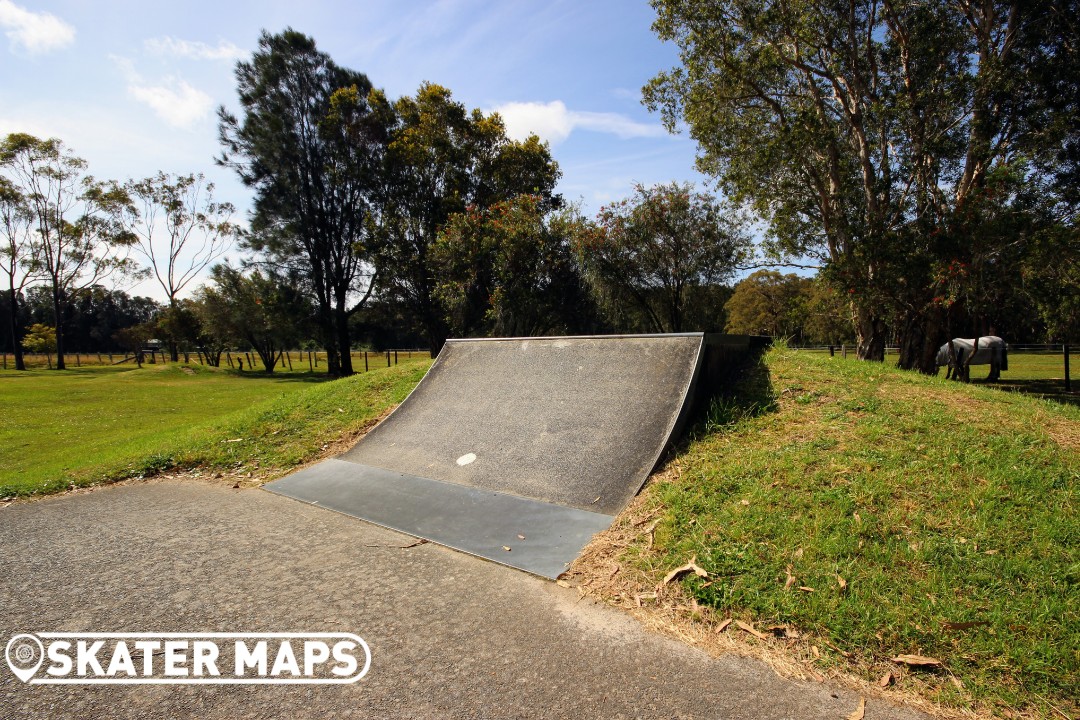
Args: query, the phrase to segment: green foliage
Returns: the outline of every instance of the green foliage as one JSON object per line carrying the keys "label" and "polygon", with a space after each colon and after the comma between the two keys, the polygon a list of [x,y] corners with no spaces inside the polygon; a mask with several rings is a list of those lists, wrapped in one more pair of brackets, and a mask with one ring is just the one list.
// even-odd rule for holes
{"label": "green foliage", "polygon": [[232,204],[214,201],[214,183],[208,183],[202,173],[179,176],[159,172],[156,176],[137,181],[129,181],[124,187],[133,204],[122,217],[130,231],[138,238],[137,249],[149,263],[149,269],[163,290],[170,305],[175,306],[180,292],[206,268],[225,253],[241,230],[230,221],[236,209]]}
{"label": "green foliage", "polygon": [[834,290],[819,280],[768,270],[760,270],[737,283],[731,297],[725,305],[727,316],[726,332],[788,338],[797,344],[839,344],[854,341],[854,330],[851,324],[849,308]]}
{"label": "green foliage", "polygon": [[194,309],[205,332],[223,344],[236,343],[248,345],[256,350],[267,373],[273,373],[280,352],[289,347],[295,347],[304,336],[304,329],[312,314],[310,306],[291,283],[258,270],[245,274],[226,265],[218,265],[212,271],[213,285],[202,288]]}
{"label": "green foliage", "polygon": [[0,175],[18,192],[31,216],[35,232],[31,235],[28,264],[31,273],[45,280],[51,291],[57,327],[56,341],[57,369],[64,369],[63,319],[70,297],[114,275],[140,275],[135,265],[127,258],[127,250],[135,239],[124,227],[120,216],[131,208],[127,192],[114,182],[99,182],[86,173],[86,162],[72,154],[59,139],[42,140],[24,133],[8,134],[0,145]]}
{"label": "green foliage", "polygon": [[378,223],[379,249],[379,290],[402,305],[423,329],[432,350],[438,350],[446,336],[445,312],[436,295],[436,278],[431,255],[439,233],[453,215],[466,213],[468,207],[479,211],[521,195],[533,195],[541,212],[560,206],[562,199],[553,192],[560,173],[546,143],[533,135],[521,142],[509,139],[499,115],[486,116],[479,110],[470,111],[454,100],[449,89],[425,82],[414,97],[404,97],[392,103],[380,93],[373,93],[371,101],[378,115],[391,120],[384,170],[386,183],[380,199]]}
{"label": "green foliage", "polygon": [[717,286],[731,276],[749,246],[749,237],[730,217],[730,211],[708,195],[695,192],[691,185],[674,183],[652,187],[636,186],[635,196],[602,208],[595,225],[581,224],[576,231],[575,250],[600,303],[607,306],[634,306],[647,321],[651,332],[679,332],[692,329],[689,324],[694,314],[689,301],[697,289]]}
{"label": "green foliage", "polygon": [[471,206],[449,218],[432,249],[432,260],[438,279],[436,295],[448,312],[448,323],[454,335],[531,336],[577,332],[589,321],[590,303],[570,245],[570,227],[575,221],[571,211],[544,217],[542,197],[521,195],[483,209]]}
{"label": "green foliage", "polygon": [[[983,3],[926,2],[819,4],[802,2],[774,4],[753,0],[655,0],[657,33],[680,46],[681,65],[654,78],[644,89],[647,105],[661,110],[670,129],[685,121],[699,147],[699,168],[718,179],[728,196],[749,205],[768,223],[772,247],[778,252],[815,257],[824,263],[828,280],[854,303],[860,358],[882,359],[889,324],[901,340],[901,366],[932,370],[933,351],[946,333],[958,307],[948,302],[950,295],[963,295],[969,312],[991,322],[1003,311],[1002,297],[1014,291],[1019,268],[1037,234],[1052,227],[1074,234],[1080,136],[1078,127],[1077,56],[1072,43],[1078,0],[998,1]],[[949,267],[970,267],[970,274],[948,276]],[[1070,243],[1058,243],[1057,252],[1076,254]]]}
{"label": "green foliage", "polygon": [[56,339],[56,328],[36,323],[29,327],[25,335],[22,340],[22,346],[31,352],[38,353],[45,353],[50,352],[55,349]]}
{"label": "green foliage", "polygon": [[244,183],[256,191],[251,234],[246,240],[250,249],[266,253],[282,272],[299,279],[318,309],[317,320],[326,347],[331,375],[352,374],[348,319],[368,297],[373,287],[369,264],[372,259],[371,196],[379,182],[377,172],[381,164],[384,129],[366,101],[372,85],[365,75],[340,67],[308,37],[290,29],[275,35],[264,32],[250,61],[237,62],[236,75],[243,119],[230,114],[223,106],[219,111],[220,137],[224,150],[219,163],[235,169]]}

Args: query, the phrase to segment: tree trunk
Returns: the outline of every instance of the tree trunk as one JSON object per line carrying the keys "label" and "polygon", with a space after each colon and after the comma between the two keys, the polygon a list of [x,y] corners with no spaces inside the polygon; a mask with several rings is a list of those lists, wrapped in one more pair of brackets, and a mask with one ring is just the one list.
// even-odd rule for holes
{"label": "tree trunk", "polygon": [[54,288],[53,295],[54,318],[56,335],[56,349],[57,357],[56,370],[65,370],[64,351],[63,324],[62,320],[63,314],[63,308],[62,293]]}
{"label": "tree trunk", "polygon": [[853,309],[853,316],[857,340],[857,357],[862,360],[883,361],[886,342],[886,326],[884,320],[866,308],[856,305]]}
{"label": "tree trunk", "polygon": [[18,336],[18,317],[17,294],[13,285],[9,291],[9,308],[10,312],[9,319],[10,330],[15,364],[15,369],[25,371],[26,369],[23,355]]}
{"label": "tree trunk", "polygon": [[925,374],[932,375],[937,373],[936,355],[938,347],[945,341],[944,316],[940,309],[932,309],[926,312],[912,315],[904,321],[900,341],[900,356],[897,366],[904,369],[914,369]]}
{"label": "tree trunk", "polygon": [[336,341],[339,357],[338,377],[345,377],[350,376],[354,373],[351,355],[351,342],[349,328],[349,317],[343,305],[335,309],[336,331]]}

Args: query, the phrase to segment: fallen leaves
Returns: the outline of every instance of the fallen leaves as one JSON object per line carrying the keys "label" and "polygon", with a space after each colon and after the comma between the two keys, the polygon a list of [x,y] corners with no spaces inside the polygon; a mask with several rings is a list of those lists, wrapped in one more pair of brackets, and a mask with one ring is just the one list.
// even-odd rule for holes
{"label": "fallen leaves", "polygon": [[836,578],[838,583],[839,589],[842,591],[846,590],[848,584],[846,580],[838,574],[836,574]]}
{"label": "fallen leaves", "polygon": [[707,579],[709,577],[708,572],[703,569],[696,564],[696,557],[684,565],[674,569],[667,574],[662,583],[666,585],[688,573],[692,572],[699,577]]}
{"label": "fallen leaves", "polygon": [[935,658],[910,654],[905,654],[891,658],[895,662],[911,666],[936,667],[940,667],[943,663],[939,660]]}
{"label": "fallen leaves", "polygon": [[788,565],[785,571],[787,576],[784,587],[785,591],[790,591],[790,588],[795,584],[796,580],[795,576],[792,573],[792,566]]}
{"label": "fallen leaves", "polygon": [[720,623],[715,630],[716,634],[722,633],[732,622],[732,618],[727,618]]}
{"label": "fallen leaves", "polygon": [[754,628],[752,625],[736,620],[735,625],[746,632],[762,640],[768,639],[768,637]]}
{"label": "fallen leaves", "polygon": [[969,622],[946,622],[942,624],[942,629],[948,632],[954,632],[966,630],[982,626],[988,626],[991,624],[987,621],[971,621]]}
{"label": "fallen leaves", "polygon": [[886,688],[894,681],[894,676],[891,670],[889,670],[879,679],[878,684],[881,688]]}
{"label": "fallen leaves", "polygon": [[811,587],[805,586],[800,586],[799,585],[798,590],[803,591],[801,592],[811,593],[815,592],[815,589]]}
{"label": "fallen leaves", "polygon": [[858,706],[847,718],[847,720],[863,720],[865,713],[866,701],[864,697],[861,697]]}

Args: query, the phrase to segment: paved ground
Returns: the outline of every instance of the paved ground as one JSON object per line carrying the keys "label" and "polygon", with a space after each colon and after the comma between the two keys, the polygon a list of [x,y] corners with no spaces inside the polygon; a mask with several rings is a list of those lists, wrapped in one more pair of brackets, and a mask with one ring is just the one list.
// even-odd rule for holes
{"label": "paved ground", "polygon": [[[622,613],[578,599],[577,593],[517,571],[429,544],[401,550],[410,538],[259,490],[235,490],[200,483],[164,482],[121,486],[0,508],[0,640],[19,632],[77,631],[116,632],[355,632],[369,643],[373,659],[370,673],[357,684],[342,686],[25,686],[0,666],[0,717],[11,717],[434,718],[824,718],[842,720],[857,706],[857,696],[821,685],[785,681],[757,662],[734,658],[715,660],[681,644],[647,633]],[[866,709],[867,719],[923,717],[871,700]]]}

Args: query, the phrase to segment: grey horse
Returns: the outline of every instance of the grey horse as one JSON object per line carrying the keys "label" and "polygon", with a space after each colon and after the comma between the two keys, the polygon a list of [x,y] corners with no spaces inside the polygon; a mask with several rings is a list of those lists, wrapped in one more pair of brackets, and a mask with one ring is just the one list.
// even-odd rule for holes
{"label": "grey horse", "polygon": [[936,357],[937,367],[948,366],[946,378],[961,379],[967,382],[970,378],[969,371],[970,365],[990,365],[990,373],[986,380],[995,381],[1000,378],[1000,371],[1008,371],[1007,345],[999,336],[985,336],[973,339],[956,338],[941,346]]}

